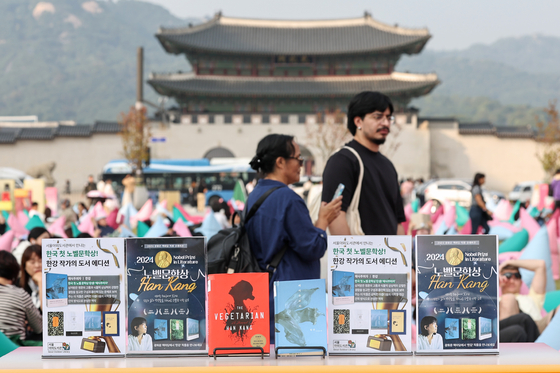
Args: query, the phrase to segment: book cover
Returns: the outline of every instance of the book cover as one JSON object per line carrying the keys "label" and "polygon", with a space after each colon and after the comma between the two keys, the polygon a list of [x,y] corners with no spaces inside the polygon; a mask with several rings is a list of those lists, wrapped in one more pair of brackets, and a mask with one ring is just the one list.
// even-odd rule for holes
{"label": "book cover", "polygon": [[155,319],[154,322],[154,340],[163,340],[168,339],[168,329],[167,324],[168,320],[164,319]]}
{"label": "book cover", "polygon": [[462,318],[461,321],[461,339],[464,340],[469,340],[476,339],[476,320],[471,318]]}
{"label": "book cover", "polygon": [[[206,242],[204,237],[162,237],[160,238],[131,238],[126,240],[127,274],[127,298],[129,341],[137,334],[133,330],[140,325],[143,333],[150,336],[149,342],[139,346],[135,343],[129,343],[126,355],[141,354],[207,355],[206,310]],[[187,317],[199,321],[199,333],[187,338]]]}
{"label": "book cover", "polygon": [[171,319],[170,322],[170,340],[184,340],[184,321],[180,319]]}
{"label": "book cover", "polygon": [[334,305],[354,304],[354,277],[355,277],[353,272],[339,271],[333,271],[332,278],[332,300]]}
{"label": "book cover", "polygon": [[65,239],[43,239],[42,246],[42,299],[44,320],[43,327],[43,356],[61,358],[123,356],[126,347],[125,308],[121,305],[125,300],[125,268],[124,249],[125,241],[121,238],[103,238]]}
{"label": "book cover", "polygon": [[[421,354],[497,354],[499,350],[499,328],[493,328],[498,319],[499,296],[498,275],[498,237],[494,235],[430,235],[428,236],[416,236],[417,280],[417,306],[416,310],[417,324],[431,323],[435,320],[440,328],[437,332],[443,338],[443,349],[417,351]],[[422,328],[418,326],[418,333],[422,333]]]}
{"label": "book cover", "polygon": [[479,338],[480,340],[484,340],[492,337],[492,320],[487,318],[481,317],[478,318],[479,324]]}
{"label": "book cover", "polygon": [[[325,280],[319,279],[315,280],[289,281],[274,282],[275,326],[275,347],[290,347],[294,346],[301,347],[311,346],[316,347],[324,347],[326,352],[327,346],[326,295]],[[283,349],[277,353],[289,355],[322,355],[324,351],[316,349]]]}
{"label": "book cover", "polygon": [[64,274],[54,273],[46,273],[46,292],[47,307],[59,307],[68,305],[68,275]]}
{"label": "book cover", "polygon": [[459,337],[459,319],[450,318],[446,318],[445,321],[445,339],[449,340],[454,339],[458,339]]}
{"label": "book cover", "polygon": [[198,320],[197,320],[189,318],[186,319],[187,323],[187,328],[186,326],[187,334],[187,340],[191,340],[195,339],[199,337],[199,328],[200,324]]}
{"label": "book cover", "polygon": [[[270,351],[270,327],[268,273],[240,273],[238,274],[216,274],[208,276],[208,330],[209,354],[213,356],[215,348],[226,348],[230,347],[241,348],[261,347],[267,355]],[[244,353],[237,350],[218,350],[215,354]],[[247,350],[247,353],[257,353],[259,350]]]}
{"label": "book cover", "polygon": [[328,306],[328,354],[335,355],[412,354],[411,289],[411,238],[406,236],[328,236],[327,276]]}

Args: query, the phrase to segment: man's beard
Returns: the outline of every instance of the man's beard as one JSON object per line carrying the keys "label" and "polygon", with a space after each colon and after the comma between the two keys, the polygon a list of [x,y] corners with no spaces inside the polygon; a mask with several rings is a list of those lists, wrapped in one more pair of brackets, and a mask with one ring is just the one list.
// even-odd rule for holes
{"label": "man's beard", "polygon": [[379,139],[371,139],[372,142],[378,145],[383,145],[385,143],[386,139],[387,138],[383,138]]}

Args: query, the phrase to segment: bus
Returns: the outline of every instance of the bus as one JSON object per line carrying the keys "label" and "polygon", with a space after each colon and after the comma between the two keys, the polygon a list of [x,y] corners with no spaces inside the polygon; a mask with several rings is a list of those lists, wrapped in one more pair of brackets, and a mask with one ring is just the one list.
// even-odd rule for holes
{"label": "bus", "polygon": [[[181,194],[181,204],[187,203],[189,196],[189,189],[193,180],[198,187],[202,183],[206,185],[207,191],[206,195],[207,201],[212,195],[217,195],[227,201],[233,196],[233,191],[236,181],[240,179],[245,185],[256,178],[256,171],[249,166],[249,158],[214,158],[210,160],[203,158],[201,159],[152,159],[149,166],[143,168],[143,175],[145,184],[152,197],[161,191],[178,190]],[[122,184],[123,178],[133,172],[127,160],[112,160],[103,167],[103,180],[110,179],[117,195],[121,195],[123,189]]]}

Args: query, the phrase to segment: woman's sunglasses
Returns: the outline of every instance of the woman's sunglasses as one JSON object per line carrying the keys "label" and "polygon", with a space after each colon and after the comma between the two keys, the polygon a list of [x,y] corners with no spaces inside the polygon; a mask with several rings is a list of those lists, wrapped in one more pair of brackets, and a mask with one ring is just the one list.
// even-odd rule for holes
{"label": "woman's sunglasses", "polygon": [[503,273],[503,276],[507,278],[508,279],[512,279],[510,278],[515,277],[517,279],[521,279],[521,274],[518,272],[507,272]]}

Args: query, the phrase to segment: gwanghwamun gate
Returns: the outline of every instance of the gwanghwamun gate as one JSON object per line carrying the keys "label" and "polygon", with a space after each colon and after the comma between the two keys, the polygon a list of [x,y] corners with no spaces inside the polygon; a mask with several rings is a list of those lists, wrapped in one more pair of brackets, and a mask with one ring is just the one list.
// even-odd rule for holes
{"label": "gwanghwamun gate", "polygon": [[[364,90],[376,90],[387,94],[395,104],[396,124],[382,150],[395,164],[400,177],[432,177],[471,178],[476,171],[488,174],[487,188],[508,191],[519,181],[544,179],[545,174],[536,156],[537,144],[533,130],[525,127],[494,126],[490,123],[460,123],[454,118],[427,118],[408,106],[412,99],[428,94],[441,83],[436,74],[419,74],[396,72],[394,68],[402,54],[419,54],[431,37],[427,29],[411,29],[383,24],[366,12],[362,18],[304,21],[244,19],[225,17],[219,13],[206,23],[182,28],[160,28],[156,35],[165,51],[171,54],[184,54],[193,69],[190,73],[151,74],[147,83],[160,94],[175,99],[180,107],[175,121],[162,125],[158,120],[152,123],[152,137],[163,141],[151,143],[151,157],[159,159],[230,157],[249,158],[254,155],[258,141],[270,132],[295,135],[307,160],[305,172],[320,175],[325,161],[312,136],[325,121],[342,118],[351,97]],[[70,122],[36,122],[28,124],[0,123],[0,157],[4,166],[24,170],[40,164],[56,161],[55,178],[60,181],[69,180],[76,189],[81,188],[89,173],[98,174],[109,161],[123,158],[117,121],[80,125]]]}

